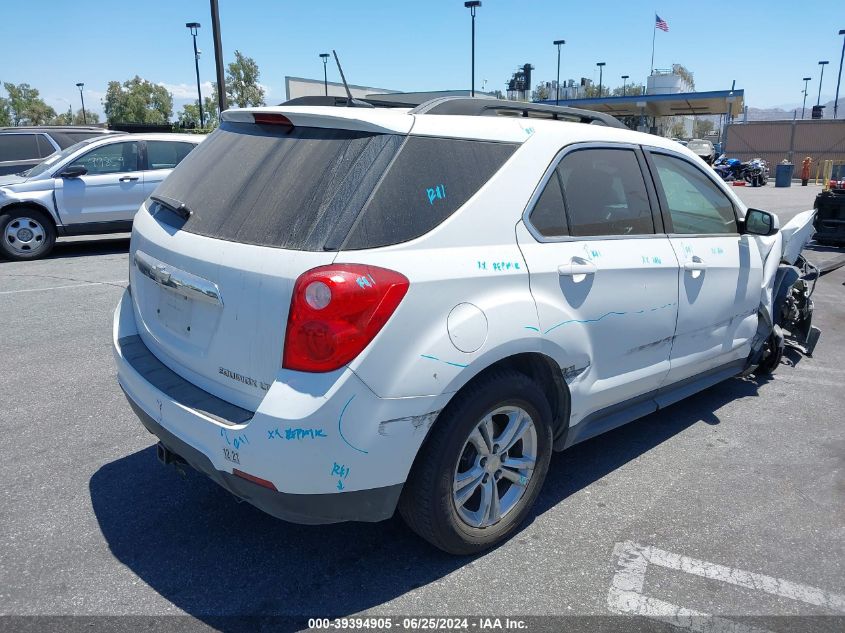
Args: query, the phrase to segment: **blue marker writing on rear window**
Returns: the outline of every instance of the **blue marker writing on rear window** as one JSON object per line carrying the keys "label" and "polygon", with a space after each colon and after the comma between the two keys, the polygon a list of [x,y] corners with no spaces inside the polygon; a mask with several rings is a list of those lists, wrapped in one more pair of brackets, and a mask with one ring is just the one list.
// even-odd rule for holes
{"label": "blue marker writing on rear window", "polygon": [[446,197],[445,185],[439,184],[434,188],[430,188],[426,189],[426,194],[429,202],[432,206],[436,200],[441,199],[445,199]]}

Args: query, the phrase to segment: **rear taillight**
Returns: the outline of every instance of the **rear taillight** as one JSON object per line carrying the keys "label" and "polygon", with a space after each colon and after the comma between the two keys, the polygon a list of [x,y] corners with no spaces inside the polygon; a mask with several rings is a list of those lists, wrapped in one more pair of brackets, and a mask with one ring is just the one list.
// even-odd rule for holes
{"label": "rear taillight", "polygon": [[368,345],[392,315],[407,292],[409,285],[408,279],[400,273],[379,267],[357,264],[336,264],[315,268],[302,274],[295,282],[287,326],[282,366],[288,369],[312,372],[332,371],[350,362]]}

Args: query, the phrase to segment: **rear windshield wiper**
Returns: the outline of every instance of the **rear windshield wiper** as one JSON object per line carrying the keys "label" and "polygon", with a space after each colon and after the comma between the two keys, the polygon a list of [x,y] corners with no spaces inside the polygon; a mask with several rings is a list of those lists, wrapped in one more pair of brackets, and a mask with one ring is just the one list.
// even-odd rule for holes
{"label": "rear windshield wiper", "polygon": [[193,212],[188,208],[186,204],[176,199],[159,195],[151,195],[150,199],[160,204],[180,217],[187,221]]}

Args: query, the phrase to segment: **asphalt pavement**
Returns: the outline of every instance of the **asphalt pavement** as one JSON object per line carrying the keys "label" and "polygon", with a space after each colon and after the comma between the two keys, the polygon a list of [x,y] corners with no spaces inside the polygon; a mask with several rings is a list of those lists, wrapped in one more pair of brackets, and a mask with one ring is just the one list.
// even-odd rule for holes
{"label": "asphalt pavement", "polygon": [[[155,459],[154,438],[142,428],[117,386],[110,346],[112,312],[126,284],[128,239],[62,241],[49,259],[23,263],[0,262],[0,399],[2,503],[0,507],[0,614],[7,616],[191,616],[164,620],[100,619],[57,620],[0,618],[0,630],[18,630],[78,622],[155,630],[238,629],[246,616],[297,616],[298,620],[268,620],[276,629],[298,629],[306,618],[378,614],[400,616],[568,616],[568,620],[530,622],[561,631],[585,615],[594,626],[680,630],[701,626],[696,613],[719,616],[706,622],[716,633],[757,629],[842,631],[845,626],[845,389],[845,267],[822,277],[815,292],[816,323],[824,333],[812,359],[790,351],[774,377],[758,380],[732,379],[650,416],[554,456],[544,489],[531,519],[512,540],[483,556],[456,558],[437,551],[410,533],[397,517],[382,523],[310,527],[283,523],[234,498],[201,475],[163,467]],[[818,187],[736,189],[749,205],[779,213],[782,223],[811,204]],[[845,250],[813,246],[806,254],[821,263],[845,256]],[[635,621],[603,619],[614,614],[641,614]]]}

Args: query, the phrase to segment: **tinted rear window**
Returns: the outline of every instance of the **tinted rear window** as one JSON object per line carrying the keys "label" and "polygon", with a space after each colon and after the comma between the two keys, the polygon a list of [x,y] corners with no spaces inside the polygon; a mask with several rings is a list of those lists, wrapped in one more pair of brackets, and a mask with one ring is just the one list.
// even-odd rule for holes
{"label": "tinted rear window", "polygon": [[102,136],[102,133],[94,131],[51,131],[50,134],[54,141],[63,149],[64,149],[80,141],[94,137]]}
{"label": "tinted rear window", "polygon": [[39,151],[35,134],[2,134],[0,137],[0,161],[27,160],[39,158]]}
{"label": "tinted rear window", "polygon": [[283,127],[225,123],[182,161],[155,193],[184,202],[193,213],[181,228],[188,232],[224,240],[296,250],[330,250],[371,248],[413,239],[433,228],[460,207],[498,168],[517,147],[513,145],[359,132],[346,130],[298,127],[288,133]]}
{"label": "tinted rear window", "polygon": [[344,245],[344,249],[362,249],[401,243],[423,235],[441,223],[459,208],[499,169],[515,150],[515,144],[443,138],[416,137],[412,136],[407,139],[395,161],[362,213]]}

